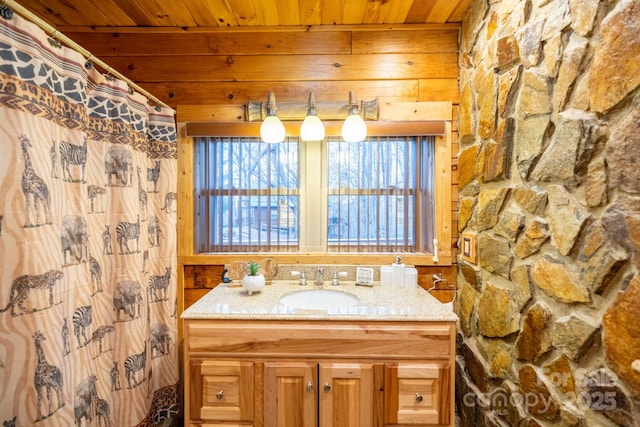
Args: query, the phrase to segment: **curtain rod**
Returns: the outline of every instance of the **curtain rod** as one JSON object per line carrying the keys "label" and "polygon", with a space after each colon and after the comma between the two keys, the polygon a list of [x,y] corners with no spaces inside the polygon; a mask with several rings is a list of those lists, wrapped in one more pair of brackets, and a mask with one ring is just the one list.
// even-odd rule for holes
{"label": "curtain rod", "polygon": [[171,107],[157,98],[122,74],[111,67],[101,60],[97,58],[90,52],[69,38],[52,26],[19,4],[14,0],[2,0],[2,5],[7,6],[24,17],[37,25],[53,38],[58,41],[77,51],[84,56],[87,60],[97,64],[104,69],[110,74],[126,82],[130,87],[144,95],[149,99],[161,106],[170,109]]}

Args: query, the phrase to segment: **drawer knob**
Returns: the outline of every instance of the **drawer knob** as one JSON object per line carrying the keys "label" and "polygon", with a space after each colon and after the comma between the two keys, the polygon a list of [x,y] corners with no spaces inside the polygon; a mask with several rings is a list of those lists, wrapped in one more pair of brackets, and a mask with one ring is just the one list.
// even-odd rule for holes
{"label": "drawer knob", "polygon": [[220,390],[216,395],[217,400],[222,400],[224,396],[224,394],[223,390]]}
{"label": "drawer knob", "polygon": [[307,391],[311,392],[312,390],[313,392],[313,383],[310,381],[309,381],[306,387]]}
{"label": "drawer knob", "polygon": [[329,392],[331,391],[331,387],[329,383],[325,383],[324,387],[323,388],[325,392]]}
{"label": "drawer knob", "polygon": [[421,394],[420,393],[416,393],[415,400],[416,403],[421,403],[423,400],[423,398]]}

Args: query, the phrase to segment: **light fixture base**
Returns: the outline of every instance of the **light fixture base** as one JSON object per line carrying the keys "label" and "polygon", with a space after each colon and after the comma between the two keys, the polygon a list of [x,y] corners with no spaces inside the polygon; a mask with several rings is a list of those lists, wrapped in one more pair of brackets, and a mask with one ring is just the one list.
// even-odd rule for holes
{"label": "light fixture base", "polygon": [[[317,115],[323,120],[344,120],[348,114],[351,106],[349,103],[341,102],[319,102],[315,104]],[[304,102],[277,102],[277,114],[280,119],[286,121],[302,121],[306,117],[308,110],[308,103]],[[267,103],[250,101],[245,105],[245,114],[247,122],[254,122],[263,121],[267,115]],[[364,120],[378,120],[379,114],[379,103],[377,98],[370,101],[362,101],[358,106],[360,114]]]}

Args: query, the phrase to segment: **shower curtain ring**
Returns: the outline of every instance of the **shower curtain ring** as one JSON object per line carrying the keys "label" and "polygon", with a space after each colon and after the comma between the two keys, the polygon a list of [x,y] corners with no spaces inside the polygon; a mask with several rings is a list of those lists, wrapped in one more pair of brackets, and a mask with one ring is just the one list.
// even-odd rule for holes
{"label": "shower curtain ring", "polygon": [[12,8],[11,7],[7,5],[7,0],[2,0],[2,4],[0,6],[0,17],[6,20],[11,20],[13,17],[14,12]]}

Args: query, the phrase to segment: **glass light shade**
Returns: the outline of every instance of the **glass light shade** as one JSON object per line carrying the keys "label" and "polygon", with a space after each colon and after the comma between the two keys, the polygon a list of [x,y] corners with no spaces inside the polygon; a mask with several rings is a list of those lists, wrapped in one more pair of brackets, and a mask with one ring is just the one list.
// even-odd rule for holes
{"label": "glass light shade", "polygon": [[342,137],[344,141],[349,142],[358,142],[362,141],[366,138],[367,130],[367,126],[365,122],[359,114],[355,113],[352,113],[347,116],[342,126]]}
{"label": "glass light shade", "polygon": [[284,141],[285,137],[285,128],[283,124],[277,116],[278,115],[267,115],[260,128],[260,133],[262,140],[266,143],[278,143]]}
{"label": "glass light shade", "polygon": [[322,141],[325,136],[325,130],[324,126],[322,122],[317,115],[308,114],[305,118],[301,126],[300,131],[300,136],[303,141]]}

